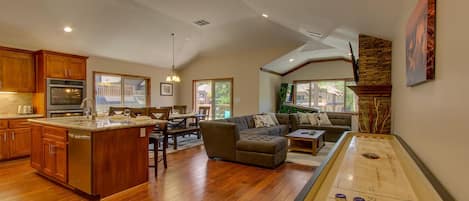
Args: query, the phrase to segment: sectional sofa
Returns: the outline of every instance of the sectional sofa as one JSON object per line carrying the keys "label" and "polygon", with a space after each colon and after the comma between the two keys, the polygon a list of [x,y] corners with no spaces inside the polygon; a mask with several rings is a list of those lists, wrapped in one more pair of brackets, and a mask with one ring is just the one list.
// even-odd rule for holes
{"label": "sectional sofa", "polygon": [[285,161],[288,147],[287,139],[283,136],[296,129],[317,129],[326,130],[326,141],[337,141],[344,131],[350,131],[351,115],[345,114],[328,114],[329,118],[334,125],[322,126],[313,126],[299,123],[298,114],[275,114],[279,124],[272,127],[262,128],[255,128],[253,115],[249,115],[220,120],[205,121],[200,122],[200,126],[207,154],[209,158],[219,158],[224,160],[237,162],[270,168],[274,168]]}

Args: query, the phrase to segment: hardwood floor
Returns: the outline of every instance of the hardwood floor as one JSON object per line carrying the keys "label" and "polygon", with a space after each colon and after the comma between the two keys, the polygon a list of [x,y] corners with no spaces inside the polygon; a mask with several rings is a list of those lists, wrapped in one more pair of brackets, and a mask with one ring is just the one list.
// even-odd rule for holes
{"label": "hardwood floor", "polygon": [[[107,201],[116,200],[168,200],[172,201],[185,200],[206,200],[210,201],[229,200],[254,200],[258,201],[287,200],[293,200],[312,175],[314,168],[290,163],[281,166],[274,170],[255,167],[228,162],[207,159],[203,146],[193,148],[168,155],[168,169],[159,168],[158,177],[155,181],[154,169],[149,169],[150,181],[146,183],[102,199]],[[71,191],[45,179],[35,173],[29,164],[29,159],[21,159],[0,163],[0,200],[17,201],[47,201],[64,200],[71,201],[86,200]]]}

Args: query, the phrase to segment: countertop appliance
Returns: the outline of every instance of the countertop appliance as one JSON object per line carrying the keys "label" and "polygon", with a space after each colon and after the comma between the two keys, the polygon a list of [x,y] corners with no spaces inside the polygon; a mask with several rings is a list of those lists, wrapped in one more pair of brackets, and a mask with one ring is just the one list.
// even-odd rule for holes
{"label": "countertop appliance", "polygon": [[48,78],[47,81],[46,101],[47,107],[47,116],[52,117],[53,115],[58,116],[77,116],[78,114],[83,112],[80,106],[83,100],[86,95],[86,81],[82,80],[74,80],[56,79]]}

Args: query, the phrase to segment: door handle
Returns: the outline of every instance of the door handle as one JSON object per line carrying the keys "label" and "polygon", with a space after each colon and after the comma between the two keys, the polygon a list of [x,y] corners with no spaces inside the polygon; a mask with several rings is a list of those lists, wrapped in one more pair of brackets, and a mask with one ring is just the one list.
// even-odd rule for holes
{"label": "door handle", "polygon": [[12,141],[16,140],[15,139],[15,133],[16,132],[12,131]]}
{"label": "door handle", "polygon": [[7,140],[7,132],[5,131],[3,136],[4,140],[5,143]]}

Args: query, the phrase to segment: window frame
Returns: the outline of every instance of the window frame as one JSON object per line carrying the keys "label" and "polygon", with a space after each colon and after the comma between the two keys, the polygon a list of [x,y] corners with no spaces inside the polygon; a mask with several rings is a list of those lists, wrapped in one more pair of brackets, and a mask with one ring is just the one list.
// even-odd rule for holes
{"label": "window frame", "polygon": [[[117,76],[121,77],[121,86],[125,85],[125,78],[136,79],[144,79],[146,82],[146,94],[145,98],[146,100],[145,107],[150,107],[151,103],[151,79],[152,78],[143,76],[126,74],[116,73],[93,71],[93,98],[95,99],[94,103],[94,107],[97,108],[96,99],[97,95],[96,86],[96,76],[98,75],[102,75]],[[122,86],[121,92],[121,97],[123,93],[124,95],[124,88]],[[125,101],[121,101],[121,106],[124,106]]]}
{"label": "window frame", "polygon": [[[293,91],[293,104],[296,105],[297,88],[297,84],[300,83],[309,83],[309,88],[311,92],[312,86],[312,82],[319,82],[324,81],[322,82],[333,81],[343,81],[344,83],[344,109],[346,108],[347,98],[346,92],[347,82],[354,81],[354,79],[352,78],[336,78],[332,79],[321,79],[301,80],[294,80],[293,82],[294,86]],[[313,93],[309,93],[309,108],[313,108],[312,105],[312,101]],[[332,112],[330,113],[335,113],[354,114],[358,114],[358,109],[357,107],[357,111],[351,112],[343,111],[345,112]],[[331,111],[327,111],[325,112],[329,112]]]}

